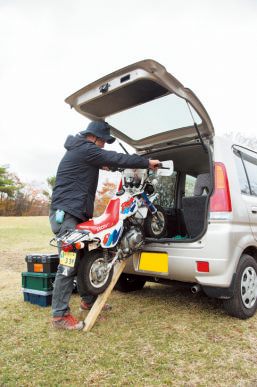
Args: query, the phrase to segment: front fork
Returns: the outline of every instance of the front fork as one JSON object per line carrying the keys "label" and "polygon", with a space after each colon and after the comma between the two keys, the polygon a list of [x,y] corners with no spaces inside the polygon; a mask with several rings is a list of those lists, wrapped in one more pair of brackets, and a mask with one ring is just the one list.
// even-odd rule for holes
{"label": "front fork", "polygon": [[163,222],[160,218],[156,209],[152,202],[151,202],[145,192],[144,191],[141,195],[145,204],[149,210],[151,214],[155,220],[158,224],[159,226],[163,227]]}

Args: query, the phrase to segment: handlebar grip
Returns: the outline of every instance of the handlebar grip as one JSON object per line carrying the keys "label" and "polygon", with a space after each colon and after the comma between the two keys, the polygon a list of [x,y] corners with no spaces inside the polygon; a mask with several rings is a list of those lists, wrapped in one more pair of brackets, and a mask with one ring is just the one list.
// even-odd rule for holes
{"label": "handlebar grip", "polygon": [[161,169],[170,169],[168,167],[164,167],[162,163],[158,163],[160,164],[157,164],[153,167],[159,167]]}

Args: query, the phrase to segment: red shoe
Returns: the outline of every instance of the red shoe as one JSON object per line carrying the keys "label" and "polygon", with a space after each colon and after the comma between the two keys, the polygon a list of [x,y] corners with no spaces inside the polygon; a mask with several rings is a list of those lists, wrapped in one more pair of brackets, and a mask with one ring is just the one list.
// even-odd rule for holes
{"label": "red shoe", "polygon": [[[89,304],[88,304],[82,300],[81,303],[79,310],[80,312],[85,311],[90,311],[92,308],[94,304],[95,303]],[[107,311],[112,309],[112,307],[110,305],[106,304],[102,307],[102,311]]]}
{"label": "red shoe", "polygon": [[79,321],[75,318],[69,313],[61,317],[53,318],[52,322],[51,324],[52,328],[56,329],[75,330],[79,330],[83,329],[85,324],[84,321]]}

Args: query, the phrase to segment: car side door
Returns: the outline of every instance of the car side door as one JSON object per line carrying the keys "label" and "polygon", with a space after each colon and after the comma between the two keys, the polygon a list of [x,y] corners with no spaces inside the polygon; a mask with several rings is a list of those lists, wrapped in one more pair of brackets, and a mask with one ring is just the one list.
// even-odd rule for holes
{"label": "car side door", "polygon": [[257,153],[248,149],[240,147],[234,147],[234,153],[236,158],[237,168],[239,175],[239,179],[242,197],[247,206],[250,225],[253,234],[255,239],[257,240]]}

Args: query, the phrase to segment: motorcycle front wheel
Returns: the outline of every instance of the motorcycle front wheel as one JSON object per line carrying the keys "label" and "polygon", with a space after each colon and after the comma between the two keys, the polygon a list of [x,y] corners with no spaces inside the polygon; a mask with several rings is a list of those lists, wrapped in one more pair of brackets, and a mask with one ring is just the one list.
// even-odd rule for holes
{"label": "motorcycle front wheel", "polygon": [[83,257],[80,261],[78,268],[77,276],[78,288],[81,295],[92,295],[96,296],[102,293],[106,290],[110,283],[112,279],[113,273],[113,266],[110,271],[107,271],[107,266],[102,249],[96,249],[85,253]]}
{"label": "motorcycle front wheel", "polygon": [[[165,212],[163,208],[159,205],[155,205],[156,211],[157,209],[157,214],[153,215],[149,212],[148,213],[146,220],[145,218],[144,226],[145,234],[147,237],[158,238],[164,237],[166,235],[167,227],[167,217]],[[158,213],[158,219],[155,218]]]}

